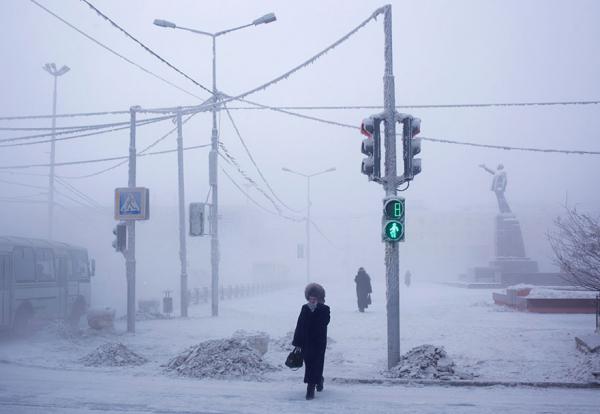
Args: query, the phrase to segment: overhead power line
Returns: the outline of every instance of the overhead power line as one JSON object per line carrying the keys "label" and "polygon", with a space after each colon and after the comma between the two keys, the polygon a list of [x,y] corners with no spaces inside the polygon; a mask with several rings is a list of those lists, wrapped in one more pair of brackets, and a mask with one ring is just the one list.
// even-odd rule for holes
{"label": "overhead power line", "polygon": [[120,31],[124,34],[129,38],[139,45],[146,51],[158,59],[169,67],[189,80],[197,86],[201,88],[207,92],[211,95],[213,95],[213,91],[201,84],[191,77],[179,69],[163,58],[143,43],[133,36],[109,17],[98,9],[92,4],[87,0],[80,0],[85,3],[100,16],[110,23],[114,27]]}
{"label": "overhead power line", "polygon": [[297,213],[299,211],[294,209],[290,207],[284,202],[281,199],[275,192],[257,164],[242,136],[230,112],[225,103],[224,107],[226,111],[228,117],[245,151],[252,163],[256,169],[259,175],[271,193],[283,206],[289,210]]}
{"label": "overhead power line", "polygon": [[[64,135],[93,130],[107,129],[122,126],[127,126],[128,129],[131,123],[129,121],[125,122],[121,122],[100,124],[93,124],[79,127],[78,129],[72,129],[56,131],[46,133],[0,139],[0,142],[9,142],[34,139]],[[135,124],[139,126],[161,121],[172,118],[172,116],[162,116],[158,117],[137,120]],[[57,140],[56,138],[51,140]]]}
{"label": "overhead power line", "polygon": [[507,146],[501,145],[483,144],[471,142],[459,141],[426,137],[422,137],[423,140],[428,141],[442,143],[476,147],[493,149],[506,150],[551,153],[558,153],[572,155],[574,154],[579,155],[600,155],[600,151],[574,150],[557,149],[547,148],[523,147]]}
{"label": "overhead power line", "polygon": [[116,111],[88,112],[76,113],[58,114],[54,115],[50,114],[44,115],[32,115],[12,116],[8,116],[0,117],[0,121],[13,121],[20,120],[43,119],[49,119],[54,117],[58,118],[75,117],[101,116],[106,115],[117,115],[128,114],[131,112],[128,110],[118,110]]}
{"label": "overhead power line", "polygon": [[242,188],[231,176],[225,169],[221,168],[221,170],[234,186],[236,188],[251,202],[262,210],[268,213],[290,221],[299,222],[305,220],[301,218],[296,218],[285,215],[280,212],[270,210],[259,203],[254,199],[245,191]]}
{"label": "overhead power line", "polygon": [[[87,178],[100,175],[107,172],[117,168],[120,166],[125,164],[128,160],[123,160],[111,166],[91,173],[75,176],[62,176],[62,178],[71,179],[78,179]],[[174,127],[166,133],[141,150],[136,154],[142,155],[165,139],[177,130],[177,127]],[[182,121],[182,125],[185,125],[196,114],[192,114]]]}
{"label": "overhead power line", "polygon": [[[581,101],[558,101],[524,102],[488,103],[445,104],[416,104],[396,105],[395,109],[429,109],[462,108],[508,107],[545,106],[562,106],[585,105],[596,105],[600,104],[600,100],[583,100]],[[283,110],[361,110],[365,109],[370,110],[377,110],[384,109],[384,106],[372,105],[336,105],[316,106],[278,106],[272,107]],[[229,110],[254,110],[271,109],[271,107],[258,107],[254,106],[234,107],[229,106]]]}
{"label": "overhead power line", "polygon": [[[128,159],[130,156],[117,156],[115,157],[109,157],[93,159],[54,163],[54,166],[66,166],[86,164],[104,162],[118,160]],[[42,164],[27,164],[7,166],[0,166],[0,170],[21,169],[43,167],[48,167],[52,164],[46,163]],[[137,157],[139,157],[164,154],[176,152],[178,149],[172,149],[168,150],[158,151],[144,154],[137,154]],[[183,148],[184,151],[208,147],[211,145],[209,144],[205,144],[203,145],[197,145]],[[61,176],[61,178],[69,178],[67,177]]]}
{"label": "overhead power line", "polygon": [[[124,130],[130,129],[130,125],[115,128],[105,129],[99,131],[56,138],[51,138],[43,140],[39,140],[32,142],[19,142],[8,144],[1,144],[0,147],[7,147],[26,146],[39,144],[51,142],[55,141],[56,142],[71,140],[86,137],[98,135]],[[136,123],[137,126],[144,126],[159,121],[146,121],[142,120],[142,121]],[[19,137],[8,139],[12,141],[15,140],[26,140],[33,139],[30,137]],[[1,138],[0,142],[2,142]]]}
{"label": "overhead power line", "polygon": [[94,38],[61,17],[36,1],[37,0],[29,0],[34,4],[59,20],[79,33],[106,50],[127,62],[135,66],[139,69],[148,74],[177,89],[185,93],[198,99],[202,99],[201,97],[179,86],[160,76],[140,65],[128,58],[112,49]]}
{"label": "overhead power line", "polygon": [[[233,101],[240,100],[245,97],[257,92],[262,91],[275,84],[283,80],[288,79],[291,75],[313,63],[330,51],[332,50],[347,40],[370,22],[375,19],[381,14],[385,12],[385,6],[375,11],[365,20],[345,35],[327,47],[295,67],[281,75],[267,82],[240,94],[233,96],[222,94],[220,95],[228,98],[220,103],[223,104]],[[216,104],[212,103],[210,104],[203,104],[193,107],[191,107],[182,113],[191,113],[199,111],[204,111],[212,108]],[[165,109],[158,110],[146,109],[140,112],[164,112]],[[177,108],[167,108],[167,110],[172,112],[177,110]]]}

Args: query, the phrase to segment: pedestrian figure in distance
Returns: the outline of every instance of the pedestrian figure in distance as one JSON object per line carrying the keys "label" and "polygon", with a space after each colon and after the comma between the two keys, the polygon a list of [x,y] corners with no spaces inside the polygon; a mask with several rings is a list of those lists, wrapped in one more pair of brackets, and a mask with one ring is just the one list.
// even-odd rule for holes
{"label": "pedestrian figure in distance", "polygon": [[327,342],[327,329],[330,319],[330,308],[324,304],[325,300],[325,291],[323,287],[316,283],[309,283],[305,289],[305,297],[308,302],[302,306],[295,331],[292,345],[299,349],[303,358],[305,367],[304,381],[307,385],[306,398],[308,400],[315,398],[315,387],[318,392],[323,391],[324,376],[323,378],[324,360]]}
{"label": "pedestrian figure in distance", "polygon": [[409,270],[407,270],[404,277],[404,282],[407,288],[408,287],[409,287],[411,283],[411,274]]}
{"label": "pedestrian figure in distance", "polygon": [[366,272],[363,267],[360,267],[356,276],[354,280],[356,284],[356,288],[358,308],[360,312],[364,312],[364,309],[368,307],[369,304],[371,304],[371,299],[370,294],[372,293],[372,289],[369,275]]}

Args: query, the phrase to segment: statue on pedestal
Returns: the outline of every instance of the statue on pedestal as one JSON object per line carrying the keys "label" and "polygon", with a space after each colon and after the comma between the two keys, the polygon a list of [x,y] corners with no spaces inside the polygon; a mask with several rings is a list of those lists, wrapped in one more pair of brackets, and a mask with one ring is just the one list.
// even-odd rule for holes
{"label": "statue on pedestal", "polygon": [[491,189],[495,194],[497,198],[500,213],[512,213],[510,208],[504,195],[506,189],[507,183],[507,177],[503,164],[499,164],[496,172],[486,166],[485,164],[481,164],[478,166],[494,176],[492,182]]}

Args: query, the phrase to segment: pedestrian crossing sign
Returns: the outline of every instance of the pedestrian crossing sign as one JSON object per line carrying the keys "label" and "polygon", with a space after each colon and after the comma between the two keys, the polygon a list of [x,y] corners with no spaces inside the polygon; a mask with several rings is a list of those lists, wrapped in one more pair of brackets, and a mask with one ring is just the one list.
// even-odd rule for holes
{"label": "pedestrian crossing sign", "polygon": [[124,188],[115,188],[115,220],[145,220],[149,219],[149,189],[142,187],[128,187]]}

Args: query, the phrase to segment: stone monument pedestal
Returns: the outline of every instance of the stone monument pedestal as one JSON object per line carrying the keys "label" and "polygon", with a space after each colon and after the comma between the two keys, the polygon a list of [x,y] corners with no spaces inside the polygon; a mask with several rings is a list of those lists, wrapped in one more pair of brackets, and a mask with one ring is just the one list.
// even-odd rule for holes
{"label": "stone monument pedestal", "polygon": [[529,282],[537,278],[531,276],[539,273],[538,263],[527,257],[519,221],[513,213],[499,213],[495,218],[494,248],[495,252],[495,258],[486,266],[476,267],[469,269],[467,276],[467,281],[475,283],[493,283],[501,285]]}

